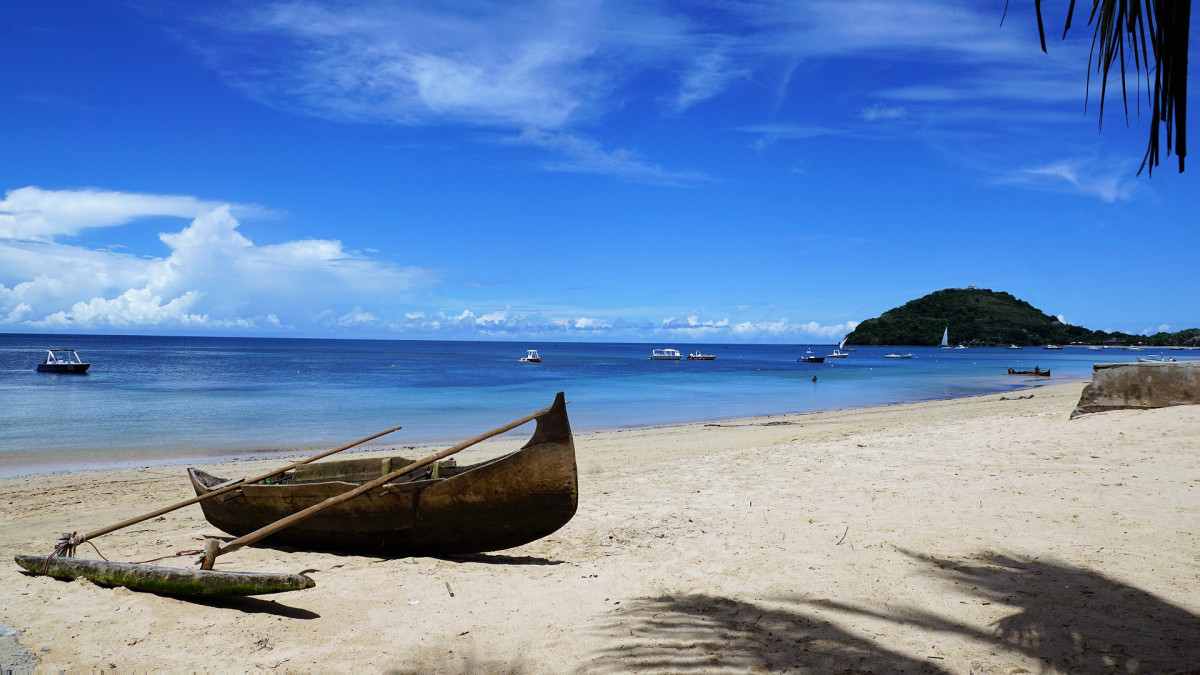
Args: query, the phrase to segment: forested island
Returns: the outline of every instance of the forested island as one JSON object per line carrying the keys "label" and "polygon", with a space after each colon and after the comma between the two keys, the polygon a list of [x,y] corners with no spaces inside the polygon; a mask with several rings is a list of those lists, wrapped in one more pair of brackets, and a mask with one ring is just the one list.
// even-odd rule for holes
{"label": "forested island", "polygon": [[969,287],[965,289],[948,289],[937,291],[862,322],[846,339],[848,345],[937,345],[947,327],[953,344],[969,346],[1031,346],[1053,344],[1180,346],[1200,346],[1200,327],[1174,332],[1161,332],[1150,336],[1092,330],[1064,323],[1008,293]]}

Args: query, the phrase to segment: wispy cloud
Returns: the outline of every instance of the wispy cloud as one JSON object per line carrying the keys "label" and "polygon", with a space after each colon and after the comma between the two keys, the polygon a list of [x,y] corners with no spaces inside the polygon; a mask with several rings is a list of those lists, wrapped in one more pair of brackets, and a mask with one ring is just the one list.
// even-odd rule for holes
{"label": "wispy cloud", "polygon": [[[645,4],[626,0],[597,1],[525,0],[514,3],[385,3],[357,0],[335,3],[295,0],[245,7],[230,3],[221,11],[206,9],[199,33],[179,31],[231,83],[264,104],[346,122],[483,127],[505,134],[519,132],[529,145],[560,153],[560,160],[540,163],[545,170],[585,172],[662,185],[690,184],[704,178],[695,173],[665,169],[652,159],[622,148],[631,145],[611,123],[644,101],[656,104],[667,118],[681,117],[708,102],[759,87],[767,92],[757,113],[771,124],[742,124],[739,130],[758,135],[751,147],[760,152],[781,140],[798,140],[828,133],[857,134],[862,141],[879,137],[861,127],[902,118],[911,124],[891,132],[921,138],[990,134],[999,125],[1018,126],[1050,109],[1061,111],[1064,101],[1083,99],[1077,45],[1060,45],[1047,56],[1030,43],[1028,13],[1011,13],[1001,28],[1002,7],[938,0],[917,3],[882,0],[767,0],[739,5],[713,1]],[[886,54],[887,74],[831,92],[815,92],[805,69],[880,61]],[[803,107],[803,118],[779,119],[785,98],[805,100],[819,93],[821,104]],[[739,101],[735,107],[743,120],[753,120],[755,105]],[[988,110],[988,125],[981,125],[971,110]],[[1000,117],[995,111],[1011,106],[1018,112]],[[1051,122],[1078,123],[1061,115]]]}
{"label": "wispy cloud", "polygon": [[727,88],[730,82],[748,75],[747,70],[732,66],[725,51],[715,51],[702,54],[686,67],[681,78],[679,89],[674,98],[672,108],[677,113],[684,111],[699,103],[715,96]]}
{"label": "wispy cloud", "polygon": [[997,182],[1003,184],[1024,185],[1038,190],[1074,193],[1099,198],[1107,204],[1129,199],[1134,189],[1128,166],[1073,159],[1067,159],[1041,166],[1023,169],[1000,177]]}
{"label": "wispy cloud", "polygon": [[519,136],[507,139],[506,143],[533,146],[549,151],[558,158],[541,164],[547,170],[606,175],[637,183],[678,186],[690,186],[713,181],[711,177],[698,172],[669,170],[648,161],[638,153],[623,149],[606,150],[598,142],[567,133],[556,133],[531,128],[524,131]]}
{"label": "wispy cloud", "polygon": [[866,121],[871,122],[893,120],[903,118],[906,114],[906,108],[899,106],[887,106],[880,104],[875,104],[863,110],[861,114],[861,118]]}
{"label": "wispy cloud", "polygon": [[[594,62],[605,28],[602,16],[592,4],[562,5],[552,2],[502,4],[390,5],[368,2],[350,2],[333,5],[311,2],[280,2],[236,12],[236,20],[209,21],[218,40],[193,42],[220,71],[256,99],[273,106],[299,108],[321,116],[419,125],[435,121],[486,125],[559,127],[575,116],[579,108],[596,102],[611,87],[608,71]],[[275,48],[261,51],[257,47],[268,40]]]}
{"label": "wispy cloud", "polygon": [[827,127],[780,123],[749,125],[737,128],[736,131],[758,136],[751,145],[755,151],[761,153],[775,143],[781,140],[800,140],[846,133],[845,131]]}

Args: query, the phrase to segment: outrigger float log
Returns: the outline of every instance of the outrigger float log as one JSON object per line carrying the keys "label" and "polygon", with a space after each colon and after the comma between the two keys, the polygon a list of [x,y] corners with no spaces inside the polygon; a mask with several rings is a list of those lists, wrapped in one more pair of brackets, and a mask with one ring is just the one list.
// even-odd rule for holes
{"label": "outrigger float log", "polygon": [[298,590],[315,586],[315,581],[303,574],[232,572],[209,570],[197,570],[132,563],[90,560],[65,557],[17,555],[14,560],[27,571],[65,580],[72,580],[82,577],[103,586],[122,586],[132,590],[170,595],[207,596],[254,595]]}
{"label": "outrigger float log", "polygon": [[[570,502],[566,518],[550,529],[551,533],[574,514],[577,495],[573,444],[565,413],[565,402],[561,391],[552,406],[387,473],[376,479],[327,498],[223,544],[217,539],[207,538],[199,570],[73,558],[76,547],[94,538],[192,504],[279,477],[301,466],[398,430],[398,426],[251,479],[234,479],[212,487],[196,497],[84,535],[63,535],[57,548],[48,556],[15,556],[16,563],[30,572],[62,579],[86,578],[98,584],[170,595],[212,596],[225,595],[249,595],[297,590],[314,586],[315,582],[304,574],[272,574],[218,571],[212,569],[217,557],[249,545],[373,490],[404,490],[407,481],[424,483],[414,473],[459,451],[536,419],[540,426],[527,446],[513,455],[549,444],[565,444],[571,451],[570,489],[563,488],[557,500]],[[543,430],[543,417],[555,420]]]}

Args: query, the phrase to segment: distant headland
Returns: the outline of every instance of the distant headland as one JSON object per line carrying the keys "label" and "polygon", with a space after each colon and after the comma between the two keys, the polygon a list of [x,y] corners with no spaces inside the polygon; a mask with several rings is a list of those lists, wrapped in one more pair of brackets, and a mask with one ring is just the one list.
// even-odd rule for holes
{"label": "distant headland", "polygon": [[1200,327],[1174,332],[1162,332],[1149,336],[1091,330],[1065,323],[1008,293],[969,287],[964,289],[939,290],[862,322],[847,338],[846,343],[856,345],[937,345],[947,330],[954,345],[975,346],[1021,346],[1078,344],[1103,345],[1200,346]]}

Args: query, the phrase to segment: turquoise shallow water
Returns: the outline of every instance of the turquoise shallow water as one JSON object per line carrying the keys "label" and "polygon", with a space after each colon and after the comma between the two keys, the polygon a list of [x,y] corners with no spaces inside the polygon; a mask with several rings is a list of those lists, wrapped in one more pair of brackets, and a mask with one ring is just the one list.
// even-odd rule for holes
{"label": "turquoise shallow water", "polygon": [[[335,446],[401,423],[406,428],[385,440],[395,446],[457,441],[501,425],[549,404],[557,391],[566,391],[575,430],[603,429],[875,405],[1006,391],[1029,385],[1088,379],[1094,362],[1130,361],[1159,351],[1003,349],[859,348],[846,359],[828,359],[822,364],[797,363],[808,345],[739,345],[381,341],[183,337],[0,335],[0,477],[67,470],[249,457],[289,450]],[[48,348],[74,348],[93,366],[84,376],[36,373],[34,367]],[[715,361],[651,361],[648,354],[656,347],[674,347],[685,354],[698,348],[718,356]],[[1032,368],[1052,369],[1051,379],[1007,376],[1007,367]],[[541,364],[518,363],[528,347],[540,350]],[[1179,360],[1200,358],[1200,351],[1167,351]],[[912,360],[884,359],[887,351],[915,353]],[[827,354],[833,346],[813,346],[814,353]]]}

